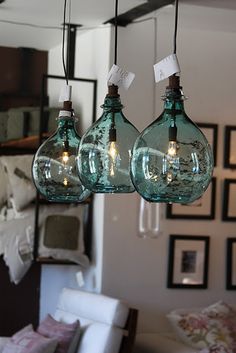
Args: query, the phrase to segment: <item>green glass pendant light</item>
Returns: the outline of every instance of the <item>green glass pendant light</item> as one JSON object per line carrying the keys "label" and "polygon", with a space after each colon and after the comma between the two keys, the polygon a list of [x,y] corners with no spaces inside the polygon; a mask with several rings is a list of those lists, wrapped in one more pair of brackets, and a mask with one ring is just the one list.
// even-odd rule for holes
{"label": "green glass pendant light", "polygon": [[58,127],[56,132],[40,146],[34,157],[32,168],[32,173],[34,182],[37,189],[48,201],[59,202],[81,202],[88,198],[91,193],[82,184],[78,176],[77,165],[77,154],[78,146],[81,140],[75,129],[75,120],[70,101],[65,101],[63,109],[58,116]]}
{"label": "green glass pendant light", "polygon": [[[65,202],[73,203],[82,202],[90,196],[91,192],[85,188],[78,177],[77,164],[77,151],[81,139],[75,128],[75,118],[70,99],[70,95],[68,92],[68,100],[64,101],[63,107],[59,114],[57,131],[40,146],[34,157],[32,168],[32,172],[33,180],[38,191],[42,195],[49,201],[66,203]],[[66,0],[65,0],[64,11],[63,44],[62,50],[63,64],[67,86],[67,90],[69,93],[71,87],[68,86],[68,78],[64,60],[65,19],[66,5]]]}
{"label": "green glass pendant light", "polygon": [[[172,75],[169,79],[169,84],[167,88],[164,99],[164,109],[161,115],[150,125],[143,131],[136,141],[132,152],[131,169],[132,179],[136,189],[141,196],[148,201],[152,202],[179,203],[190,203],[201,197],[207,188],[211,180],[214,164],[212,150],[207,140],[201,131],[191,120],[186,114],[184,108],[184,97],[178,76]],[[174,53],[176,53],[176,38],[177,28],[178,0],[176,0],[176,11],[174,49]]]}
{"label": "green glass pendant light", "polygon": [[[108,85],[108,91],[103,106],[103,114],[89,129],[82,137],[79,149],[78,167],[80,179],[85,187],[95,193],[129,193],[135,191],[134,185],[132,183],[130,173],[130,167],[131,151],[134,143],[139,134],[138,130],[127,120],[122,111],[122,106],[118,92],[118,87],[115,85]],[[117,64],[117,22],[118,0],[116,0],[115,7],[115,58],[114,63]]]}

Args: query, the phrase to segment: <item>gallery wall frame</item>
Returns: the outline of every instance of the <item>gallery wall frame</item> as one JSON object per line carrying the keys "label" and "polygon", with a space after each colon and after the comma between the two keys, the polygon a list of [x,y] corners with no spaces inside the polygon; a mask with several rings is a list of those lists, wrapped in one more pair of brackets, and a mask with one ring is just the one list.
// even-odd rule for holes
{"label": "gallery wall frame", "polygon": [[227,243],[226,264],[226,289],[229,290],[236,290],[236,237],[231,237],[226,239]]}
{"label": "gallery wall frame", "polygon": [[228,125],[225,126],[224,145],[224,168],[236,169],[236,126]]}
{"label": "gallery wall frame", "polygon": [[201,198],[190,204],[167,204],[166,213],[166,218],[171,219],[180,219],[209,220],[215,218],[216,190],[216,179],[217,178],[213,177],[211,182],[207,189]]}
{"label": "gallery wall frame", "polygon": [[167,288],[192,289],[206,289],[208,284],[208,275],[209,253],[210,236],[181,235],[170,235],[169,244],[169,256],[168,265]]}
{"label": "gallery wall frame", "polygon": [[223,191],[223,199],[222,216],[222,220],[225,221],[232,222],[236,222],[236,179],[230,179],[230,178],[224,180]]}
{"label": "gallery wall frame", "polygon": [[217,124],[205,123],[196,123],[197,125],[206,137],[208,141],[212,148],[213,155],[214,161],[214,166],[218,165],[217,164],[217,154],[218,136],[218,126]]}

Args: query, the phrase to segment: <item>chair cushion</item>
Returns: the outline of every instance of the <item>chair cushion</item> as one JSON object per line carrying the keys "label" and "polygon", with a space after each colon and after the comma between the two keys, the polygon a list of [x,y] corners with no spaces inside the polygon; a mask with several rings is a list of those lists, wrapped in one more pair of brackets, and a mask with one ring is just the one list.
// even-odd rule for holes
{"label": "chair cushion", "polygon": [[75,321],[74,323],[70,324],[66,324],[62,322],[57,321],[48,314],[47,317],[42,321],[37,329],[37,332],[45,337],[57,339],[58,343],[55,353],[74,353],[77,347],[79,339],[80,330],[80,326],[79,321]]}
{"label": "chair cushion", "polygon": [[25,328],[14,335],[11,338],[6,344],[3,349],[2,353],[54,353],[57,345],[58,344],[57,340],[47,338],[33,331],[32,328],[27,327],[28,329]]}
{"label": "chair cushion", "polygon": [[[107,296],[98,294],[85,292],[74,289],[64,288],[60,296],[55,318],[58,316],[63,319],[63,314],[65,319],[78,317],[81,323],[81,326],[85,325],[89,322],[100,322],[109,325],[113,325],[118,327],[123,328],[126,322],[128,315],[129,310],[127,305],[119,300],[108,297]],[[82,319],[86,319],[85,321]]]}

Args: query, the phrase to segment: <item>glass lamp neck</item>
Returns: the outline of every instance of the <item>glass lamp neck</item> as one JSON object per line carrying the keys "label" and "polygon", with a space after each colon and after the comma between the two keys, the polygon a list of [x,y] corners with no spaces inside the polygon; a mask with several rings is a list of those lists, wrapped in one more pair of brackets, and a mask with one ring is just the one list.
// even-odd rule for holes
{"label": "glass lamp neck", "polygon": [[58,118],[58,129],[62,130],[65,129],[73,129],[74,127],[74,117],[60,116]]}
{"label": "glass lamp neck", "polygon": [[178,89],[167,88],[166,93],[164,97],[164,109],[173,110],[177,110],[184,111],[184,102],[185,98],[181,89],[180,88]]}
{"label": "glass lamp neck", "polygon": [[184,111],[184,104],[185,96],[183,95],[182,88],[180,85],[180,77],[175,75],[173,75],[169,77],[169,86],[167,86],[164,98],[165,103],[164,104],[164,109],[167,110],[173,110]]}
{"label": "glass lamp neck", "polygon": [[108,93],[105,98],[104,103],[101,107],[105,110],[103,111],[118,111],[122,109],[123,107],[120,100],[120,96],[118,93],[118,87],[114,85],[110,85],[109,87],[108,85]]}

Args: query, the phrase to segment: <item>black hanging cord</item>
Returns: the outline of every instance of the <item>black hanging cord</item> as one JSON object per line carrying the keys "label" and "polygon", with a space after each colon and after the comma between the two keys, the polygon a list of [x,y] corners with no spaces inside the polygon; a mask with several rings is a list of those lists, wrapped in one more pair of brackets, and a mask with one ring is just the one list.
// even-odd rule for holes
{"label": "black hanging cord", "polygon": [[118,14],[118,0],[116,0],[115,3],[115,22],[114,20],[115,28],[115,47],[114,60],[114,64],[117,65],[117,54],[118,40],[117,42],[118,34],[118,18],[117,20]]}
{"label": "black hanging cord", "polygon": [[64,72],[66,83],[68,86],[68,74],[65,63],[65,53],[64,55],[65,47],[65,40],[66,24],[66,12],[67,4],[67,0],[64,0],[64,6],[63,23],[63,32],[62,49],[62,60]]}
{"label": "black hanging cord", "polygon": [[173,53],[176,54],[176,45],[177,37],[178,21],[178,8],[179,0],[175,0],[175,22],[174,37],[174,48]]}
{"label": "black hanging cord", "polygon": [[[70,62],[70,50],[68,50],[69,47],[70,49],[71,33],[71,0],[69,0],[69,15],[68,28],[68,32],[67,41],[68,39],[67,47],[67,71],[70,72],[69,64]],[[68,75],[69,77],[69,74]]]}

